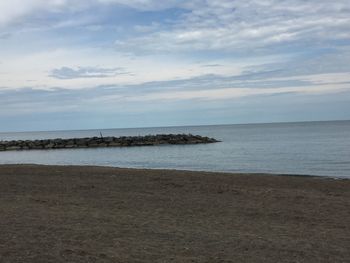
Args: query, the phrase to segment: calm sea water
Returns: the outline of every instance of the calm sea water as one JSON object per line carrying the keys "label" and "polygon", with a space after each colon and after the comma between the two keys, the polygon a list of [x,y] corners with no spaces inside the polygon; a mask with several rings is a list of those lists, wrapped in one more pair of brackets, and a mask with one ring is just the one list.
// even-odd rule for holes
{"label": "calm sea water", "polygon": [[167,133],[189,133],[213,137],[223,141],[219,143],[202,145],[180,145],[144,147],[56,150],[0,152],[0,164],[29,163],[67,165],[94,165],[139,168],[161,168],[212,171],[255,173],[267,173],[313,175],[344,177],[350,177],[350,121],[336,121],[334,122],[315,122],[293,123],[233,125],[159,128],[121,129],[71,131],[43,132],[11,133],[0,133],[0,140],[26,139],[65,138],[99,136],[100,130],[104,136],[116,136],[141,135]]}

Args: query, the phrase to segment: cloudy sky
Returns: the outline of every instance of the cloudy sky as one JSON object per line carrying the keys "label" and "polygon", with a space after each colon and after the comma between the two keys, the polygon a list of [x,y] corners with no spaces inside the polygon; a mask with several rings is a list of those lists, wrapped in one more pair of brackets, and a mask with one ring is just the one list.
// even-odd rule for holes
{"label": "cloudy sky", "polygon": [[0,131],[106,128],[266,122],[350,119],[350,0],[167,0],[0,0]]}

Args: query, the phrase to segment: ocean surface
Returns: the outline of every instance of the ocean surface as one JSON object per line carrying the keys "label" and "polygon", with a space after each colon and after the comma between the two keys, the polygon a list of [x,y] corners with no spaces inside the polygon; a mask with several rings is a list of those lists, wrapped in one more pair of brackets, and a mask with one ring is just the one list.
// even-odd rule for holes
{"label": "ocean surface", "polygon": [[18,151],[0,152],[0,164],[34,163],[39,164],[72,165],[93,165],[138,168],[159,168],[193,170],[252,173],[296,174],[301,175],[313,175],[339,177],[350,177],[350,121],[335,121],[331,122],[313,122],[230,125],[155,128],[117,129],[70,131],[7,133],[0,133],[0,140],[63,138],[98,136],[102,132],[103,136],[125,136],[155,134],[186,133],[213,137],[223,142],[213,144],[193,145],[178,145],[143,147],[105,148]]}

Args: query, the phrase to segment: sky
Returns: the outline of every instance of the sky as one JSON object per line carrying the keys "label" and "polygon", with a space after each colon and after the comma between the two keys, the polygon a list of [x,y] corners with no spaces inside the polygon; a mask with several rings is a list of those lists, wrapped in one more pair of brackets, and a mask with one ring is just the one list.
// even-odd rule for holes
{"label": "sky", "polygon": [[186,0],[0,0],[0,131],[23,131],[114,128],[249,123],[309,121],[350,119],[350,7],[349,0]]}

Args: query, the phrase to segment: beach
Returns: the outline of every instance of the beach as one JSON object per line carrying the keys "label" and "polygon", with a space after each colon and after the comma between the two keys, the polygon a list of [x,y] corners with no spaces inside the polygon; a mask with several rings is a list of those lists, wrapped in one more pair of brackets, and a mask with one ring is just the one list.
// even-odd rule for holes
{"label": "beach", "polygon": [[239,174],[160,170],[124,169],[107,167],[71,166],[9,165],[0,165],[0,262],[200,262],[348,262],[350,255],[350,180],[319,177],[253,174]]}

